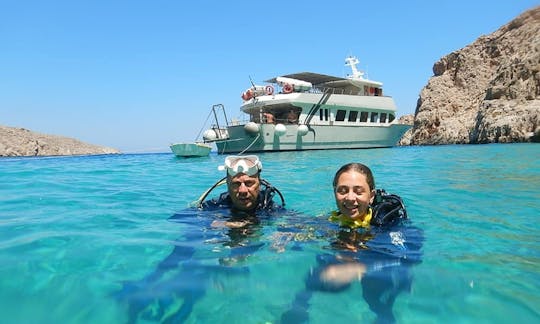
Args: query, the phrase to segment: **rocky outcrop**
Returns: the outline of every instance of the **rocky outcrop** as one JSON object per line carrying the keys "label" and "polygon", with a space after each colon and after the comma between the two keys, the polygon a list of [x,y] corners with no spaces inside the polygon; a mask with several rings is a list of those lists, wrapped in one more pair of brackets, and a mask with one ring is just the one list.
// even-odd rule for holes
{"label": "rocky outcrop", "polygon": [[[414,123],[414,115],[410,114],[406,115],[404,115],[399,118],[397,122],[398,124],[413,125]],[[405,132],[405,133],[401,138],[398,144],[399,145],[408,145],[411,141],[412,132],[412,128]],[[402,144],[405,143],[407,144]]]}
{"label": "rocky outcrop", "polygon": [[397,121],[398,124],[413,125],[414,121],[414,115],[410,114],[408,115],[404,115],[400,117]]}
{"label": "rocky outcrop", "polygon": [[434,75],[421,91],[415,112],[414,125],[400,141],[401,145],[457,144],[480,143],[497,143],[539,141],[540,133],[540,6],[524,13],[492,34],[481,37],[471,44],[440,59],[433,67]]}
{"label": "rocky outcrop", "polygon": [[0,126],[0,157],[13,156],[48,156],[71,155],[85,155],[108,154],[116,154],[121,152],[116,149],[89,144],[70,138],[53,135],[48,135],[32,132],[23,128]]}

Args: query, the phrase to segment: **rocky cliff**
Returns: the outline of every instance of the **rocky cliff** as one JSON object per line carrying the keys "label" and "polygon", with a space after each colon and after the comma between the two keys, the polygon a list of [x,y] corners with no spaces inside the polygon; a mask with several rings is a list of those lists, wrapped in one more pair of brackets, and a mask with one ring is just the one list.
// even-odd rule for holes
{"label": "rocky cliff", "polygon": [[434,75],[421,91],[415,112],[414,125],[401,140],[400,145],[457,144],[480,143],[498,143],[540,141],[540,6],[522,14],[490,35],[480,37],[473,43],[440,59],[433,67]]}
{"label": "rocky cliff", "polygon": [[0,157],[13,156],[46,156],[69,155],[83,155],[106,154],[115,154],[120,152],[116,149],[98,146],[89,144],[70,138],[52,135],[48,135],[36,133],[23,128],[19,128],[0,126]]}

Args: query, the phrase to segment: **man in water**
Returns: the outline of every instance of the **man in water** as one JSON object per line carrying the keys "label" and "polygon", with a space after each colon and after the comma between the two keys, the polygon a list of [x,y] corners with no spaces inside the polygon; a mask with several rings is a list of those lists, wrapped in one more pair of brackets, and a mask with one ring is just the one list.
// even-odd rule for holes
{"label": "man in water", "polygon": [[[263,210],[269,211],[277,209],[283,208],[284,202],[280,192],[260,176],[262,169],[262,164],[256,155],[248,155],[244,156],[228,156],[225,160],[225,164],[218,169],[227,171],[226,177],[219,182],[199,199],[198,207],[206,210],[218,208],[228,207],[234,212],[252,213],[256,211]],[[227,192],[221,194],[218,199],[203,201],[212,189],[224,180],[226,180],[227,188]],[[279,194],[282,201],[282,205],[275,204],[273,200],[275,193]]]}
{"label": "man in water", "polygon": [[[205,295],[208,280],[215,276],[244,275],[250,270],[246,267],[234,266],[264,246],[264,242],[258,242],[255,238],[261,227],[260,223],[274,215],[276,211],[283,210],[284,200],[280,192],[260,176],[262,169],[262,164],[257,156],[228,156],[220,170],[226,171],[226,176],[204,193],[198,200],[197,209],[192,208],[178,213],[168,219],[182,226],[182,240],[176,241],[172,252],[158,264],[155,270],[140,281],[125,283],[123,289],[116,295],[129,303],[129,323],[139,322],[140,318],[173,323],[180,323],[187,320],[196,302]],[[220,257],[215,264],[193,257],[198,250],[220,249],[217,245],[230,246],[228,255]],[[220,194],[216,199],[205,200],[212,190],[226,182],[228,190]],[[182,298],[182,303],[180,307],[172,311],[176,298]],[[273,198],[277,192],[281,199],[281,205],[274,203]],[[224,233],[228,239],[224,240]]]}

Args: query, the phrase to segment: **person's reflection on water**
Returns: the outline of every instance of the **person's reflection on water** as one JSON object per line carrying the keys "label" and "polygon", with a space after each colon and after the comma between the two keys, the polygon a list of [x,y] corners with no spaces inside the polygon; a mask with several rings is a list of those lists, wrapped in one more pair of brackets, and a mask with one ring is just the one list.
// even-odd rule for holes
{"label": "person's reflection on water", "polygon": [[335,239],[330,246],[334,253],[325,253],[317,256],[317,265],[313,267],[306,277],[304,290],[297,293],[289,309],[280,318],[280,323],[303,323],[309,321],[309,302],[315,292],[334,293],[344,291],[355,281],[361,281],[363,297],[371,310],[376,316],[376,323],[394,323],[393,303],[401,291],[409,291],[412,283],[411,267],[421,261],[421,249],[424,235],[421,230],[411,225],[400,196],[386,194],[383,190],[375,190],[375,183],[371,170],[365,165],[358,163],[351,163],[343,166],[336,173],[333,183],[337,211],[331,213],[329,220],[339,226]]}
{"label": "person's reflection on water", "polygon": [[[225,165],[219,168],[226,171],[226,177],[219,181],[199,198],[196,208],[187,209],[172,216],[169,220],[182,227],[182,237],[176,241],[172,252],[156,266],[155,270],[139,281],[124,283],[122,290],[115,295],[128,305],[128,322],[133,323],[142,319],[170,323],[181,323],[188,318],[196,302],[204,296],[210,279],[221,276],[246,275],[250,269],[241,266],[243,260],[266,244],[259,240],[262,227],[270,222],[276,215],[285,211],[284,207],[285,203],[282,194],[267,181],[261,178],[262,165],[257,156],[250,156],[230,156],[225,159]],[[211,191],[224,182],[228,190],[212,200],[205,200]],[[281,204],[273,202],[276,194],[281,198]],[[207,251],[212,251],[209,257],[205,255]],[[176,300],[181,300],[181,305],[177,306]]]}

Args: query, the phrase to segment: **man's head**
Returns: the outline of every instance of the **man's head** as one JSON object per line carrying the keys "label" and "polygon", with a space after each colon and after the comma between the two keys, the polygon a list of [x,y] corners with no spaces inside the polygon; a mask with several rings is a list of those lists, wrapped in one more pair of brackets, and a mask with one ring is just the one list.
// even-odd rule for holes
{"label": "man's head", "polygon": [[225,165],[221,168],[227,171],[227,184],[230,197],[235,208],[244,211],[249,211],[254,209],[257,207],[258,199],[260,192],[260,173],[262,170],[262,165],[257,156],[251,155],[244,156],[228,156],[225,160]]}

